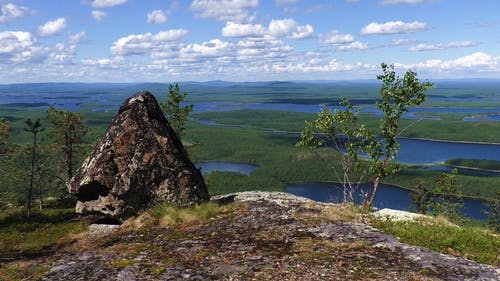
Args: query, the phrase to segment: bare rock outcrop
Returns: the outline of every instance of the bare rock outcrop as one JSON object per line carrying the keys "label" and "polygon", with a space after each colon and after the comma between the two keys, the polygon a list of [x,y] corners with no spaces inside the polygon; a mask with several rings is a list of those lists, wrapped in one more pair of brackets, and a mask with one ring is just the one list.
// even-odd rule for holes
{"label": "bare rock outcrop", "polygon": [[181,142],[164,116],[154,96],[148,92],[140,92],[127,99],[121,106],[110,127],[102,139],[98,142],[93,151],[67,185],[70,192],[76,195],[78,199],[76,211],[80,213],[86,213],[99,212],[116,217],[124,218],[134,214],[141,209],[147,208],[157,201],[164,201],[177,205],[188,205],[208,200],[209,196],[201,173],[190,160]]}

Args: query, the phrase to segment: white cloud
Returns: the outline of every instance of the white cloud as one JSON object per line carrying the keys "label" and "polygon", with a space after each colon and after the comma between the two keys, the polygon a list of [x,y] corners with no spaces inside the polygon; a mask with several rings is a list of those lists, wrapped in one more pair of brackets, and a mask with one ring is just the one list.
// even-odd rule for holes
{"label": "white cloud", "polygon": [[187,60],[199,60],[200,58],[217,57],[222,57],[231,55],[232,52],[230,52],[234,47],[232,43],[222,41],[218,39],[214,39],[207,42],[204,42],[200,44],[190,44],[180,50],[180,59]]}
{"label": "white cloud", "polygon": [[17,6],[11,3],[7,3],[9,4],[2,5],[0,8],[0,23],[5,23],[17,18],[20,18],[25,16],[30,12],[28,8],[21,6]]}
{"label": "white cloud", "polygon": [[354,37],[350,34],[343,34],[336,30],[332,30],[329,34],[320,36],[323,43],[330,44],[334,45],[336,50],[341,51],[346,51],[365,50],[369,49],[368,44],[363,42],[355,41]]}
{"label": "white cloud", "polygon": [[322,36],[322,40],[324,43],[333,44],[343,44],[350,43],[354,41],[354,37],[350,34],[342,34],[337,30],[333,30],[329,34]]}
{"label": "white cloud", "polygon": [[411,39],[392,39],[391,41],[391,45],[394,46],[408,45],[413,44],[417,42],[417,40]]}
{"label": "white cloud", "polygon": [[410,69],[424,70],[432,72],[455,72],[461,70],[465,70],[475,72],[485,72],[492,71],[496,72],[500,71],[500,56],[495,57],[485,53],[481,52],[478,52],[465,56],[452,60],[446,60],[434,59],[425,61],[425,62],[413,64],[395,64],[396,67],[400,67]]}
{"label": "white cloud", "polygon": [[0,31],[0,61],[7,61],[15,63],[34,62],[38,62],[46,58],[47,54],[47,49],[42,47],[38,46],[35,39],[31,33],[22,31]]}
{"label": "white cloud", "polygon": [[145,34],[131,35],[121,38],[114,42],[112,47],[110,48],[113,55],[123,56],[134,55],[139,55],[157,51],[167,50],[175,47],[175,41],[179,40],[189,32],[184,29],[173,29],[171,30],[161,31],[156,34],[146,33]]}
{"label": "white cloud", "polygon": [[380,3],[383,5],[389,5],[406,4],[416,4],[425,3],[436,2],[436,0],[384,0]]}
{"label": "white cloud", "polygon": [[362,28],[360,35],[387,34],[395,34],[412,33],[424,31],[431,28],[425,23],[416,21],[412,22],[408,22],[408,23],[400,21],[390,21],[385,23],[378,23],[374,22],[369,24]]}
{"label": "white cloud", "polygon": [[101,21],[108,15],[104,12],[99,10],[93,10],[91,13],[93,18],[97,21]]}
{"label": "white cloud", "polygon": [[94,0],[91,5],[95,8],[103,8],[116,6],[124,4],[129,0]]}
{"label": "white cloud", "polygon": [[311,37],[313,33],[313,27],[309,25],[300,26],[292,19],[283,19],[281,20],[271,20],[267,28],[259,24],[244,24],[231,22],[227,22],[225,27],[222,30],[222,35],[226,37],[262,37],[266,36],[277,37],[286,37],[290,39],[303,39]]}
{"label": "white cloud", "polygon": [[410,48],[411,49],[408,50],[417,52],[422,51],[444,50],[452,48],[464,48],[476,46],[479,44],[477,42],[467,41],[463,41],[461,42],[454,42],[434,44],[419,44]]}
{"label": "white cloud", "polygon": [[312,26],[310,25],[307,25],[303,26],[297,26],[297,30],[293,31],[291,35],[287,36],[289,39],[297,39],[299,40],[308,38],[312,37],[314,31]]}
{"label": "white cloud", "polygon": [[222,36],[229,37],[260,37],[265,35],[267,31],[266,32],[266,28],[259,24],[244,24],[231,22],[227,22],[225,27],[222,30]]}
{"label": "white cloud", "polygon": [[45,24],[38,27],[38,34],[41,36],[51,36],[59,34],[66,26],[66,19],[64,18],[58,18],[57,20],[51,21],[46,22]]}
{"label": "white cloud", "polygon": [[249,22],[253,20],[254,16],[249,16],[248,11],[250,9],[256,9],[259,5],[259,0],[194,0],[190,6],[191,10],[198,12],[198,16],[204,18],[208,18],[215,19],[221,21],[228,21],[240,23],[243,22]]}
{"label": "white cloud", "polygon": [[273,36],[277,36],[277,37],[289,35],[293,32],[297,30],[297,24],[294,19],[287,18],[289,19],[276,20],[272,20],[269,24],[269,31]]}
{"label": "white cloud", "polygon": [[285,36],[290,39],[303,39],[311,37],[313,33],[313,27],[309,25],[299,26],[295,20],[290,18],[278,20],[272,20],[269,24],[268,28],[270,35],[277,37],[283,37]]}
{"label": "white cloud", "polygon": [[360,41],[355,41],[347,44],[343,44],[336,47],[337,50],[342,51],[348,51],[361,50],[365,50],[369,48],[367,43],[359,42]]}
{"label": "white cloud", "polygon": [[155,10],[150,13],[148,13],[147,17],[147,21],[148,23],[157,24],[161,24],[166,22],[167,20],[167,12],[160,10]]}
{"label": "white cloud", "polygon": [[90,59],[85,59],[81,61],[82,64],[86,66],[95,66],[107,68],[112,68],[116,69],[123,65],[124,61],[123,57],[118,56],[111,59],[107,58],[101,59],[94,59],[96,60]]}
{"label": "white cloud", "polygon": [[85,31],[83,31],[78,33],[77,33],[70,36],[69,39],[69,44],[77,44],[81,42],[87,35]]}

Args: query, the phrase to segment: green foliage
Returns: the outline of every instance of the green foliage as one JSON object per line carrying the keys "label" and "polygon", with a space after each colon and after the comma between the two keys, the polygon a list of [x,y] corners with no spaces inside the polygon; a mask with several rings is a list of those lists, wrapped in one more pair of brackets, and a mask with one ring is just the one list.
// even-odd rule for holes
{"label": "green foliage", "polygon": [[86,225],[82,222],[71,220],[76,217],[74,211],[74,207],[70,209],[50,209],[33,212],[30,220],[27,220],[22,210],[13,210],[6,212],[0,213],[0,258],[11,258],[16,255],[20,255],[39,252],[45,250],[55,247],[60,243],[62,238],[69,239],[68,235],[78,233],[86,230]]}
{"label": "green foliage", "polygon": [[174,85],[169,85],[168,90],[169,90],[167,102],[166,103],[160,102],[160,104],[166,115],[167,119],[177,135],[181,138],[185,135],[185,123],[189,114],[193,109],[193,105],[181,106],[181,104],[187,96],[189,94],[186,92],[181,92],[178,83]]}
{"label": "green foliage", "polygon": [[[5,182],[8,177],[8,173],[12,168],[10,151],[11,151],[9,140],[11,125],[9,121],[5,119],[0,117],[0,187]],[[5,208],[6,202],[0,199],[0,209]],[[0,198],[5,198],[6,194],[0,190]]]}
{"label": "green foliage", "polygon": [[417,181],[415,185],[413,190],[410,193],[410,199],[412,203],[412,204],[416,206],[416,212],[420,213],[421,214],[426,214],[429,202],[430,197],[430,193],[425,187],[425,183],[422,179],[417,179]]}
{"label": "green foliage", "polygon": [[65,170],[64,182],[65,182],[72,178],[74,171],[75,164],[78,163],[78,156],[82,154],[82,149],[85,144],[85,136],[90,133],[90,128],[84,124],[83,119],[80,113],[74,112],[67,110],[58,110],[53,107],[55,106],[50,106],[47,112],[47,120],[52,123],[52,128],[50,129],[48,134],[52,142],[53,147],[56,153],[59,153],[62,157],[61,161],[56,161],[64,166],[59,168]]}
{"label": "green foliage", "polygon": [[40,173],[36,173],[40,171],[39,161],[39,157],[37,143],[37,137],[38,133],[42,132],[46,129],[43,128],[39,118],[37,118],[34,123],[29,117],[25,122],[26,126],[24,130],[32,134],[33,136],[33,142],[31,146],[31,165],[29,185],[27,197],[27,215],[30,219],[32,204],[35,177],[38,176],[40,179]]}
{"label": "green foliage", "polygon": [[[399,171],[399,164],[395,161],[399,148],[398,139],[401,116],[408,111],[409,107],[422,104],[425,100],[425,91],[434,85],[428,82],[421,83],[414,71],[407,71],[403,78],[397,77],[393,65],[388,66],[384,62],[381,66],[383,73],[376,78],[382,82],[380,92],[381,100],[376,102],[376,106],[383,112],[383,116],[380,120],[379,129],[377,133],[364,124],[360,124],[351,104],[347,99],[343,98],[341,104],[347,107],[343,110],[338,110],[332,113],[326,108],[317,114],[317,119],[311,122],[306,122],[306,126],[301,135],[300,145],[316,147],[331,142],[338,144],[336,140],[340,134],[345,135],[347,139],[346,146],[348,158],[347,162],[351,163],[357,161],[360,154],[364,153],[370,162],[366,172],[370,175],[370,179],[373,183],[373,191],[367,203],[368,207],[372,206],[380,183],[383,178]],[[344,175],[349,173],[352,164],[343,165]],[[327,142],[323,141],[320,134],[325,134]]]}
{"label": "green foliage", "polygon": [[488,223],[490,227],[494,230],[498,232],[500,232],[500,191],[497,191],[496,196],[493,200],[488,203],[490,209],[487,213],[488,217]]}
{"label": "green foliage", "polygon": [[462,194],[458,187],[456,176],[458,172],[455,168],[451,173],[442,173],[441,176],[436,179],[436,183],[435,187],[431,191],[431,197],[429,205],[430,210],[433,214],[440,215],[444,216],[453,221],[459,221],[463,219],[463,218],[459,211],[463,206],[462,198]]}
{"label": "green foliage", "polygon": [[1,117],[0,118],[0,156],[4,156],[7,152],[7,147],[9,139],[11,129],[11,125],[9,121]]}
{"label": "green foliage", "polygon": [[405,222],[385,220],[379,220],[372,222],[373,226],[385,232],[400,238],[402,242],[414,245],[425,247],[439,252],[458,255],[475,261],[480,263],[484,263],[496,266],[500,266],[500,257],[498,251],[500,248],[500,237],[487,231],[483,228],[463,225],[459,227],[446,223],[436,222],[431,224],[419,222]]}
{"label": "green foliage", "polygon": [[[351,173],[359,164],[358,160],[359,156],[363,151],[363,143],[366,139],[372,137],[371,132],[367,130],[364,125],[360,125],[353,107],[347,99],[343,98],[341,102],[346,108],[343,110],[336,110],[332,113],[329,109],[324,109],[318,113],[317,118],[312,121],[306,121],[306,127],[301,133],[301,140],[296,144],[299,146],[308,146],[313,148],[317,148],[321,146],[332,146],[338,151],[343,151],[346,147],[347,153],[340,153],[340,160],[342,173],[340,173],[333,167],[338,180],[343,185],[344,202],[354,202],[353,195],[354,189],[358,187],[361,182],[363,177],[353,178]],[[321,134],[317,136],[317,131]]]}
{"label": "green foliage", "polygon": [[455,159],[450,159],[445,161],[446,164],[458,167],[463,167],[476,169],[491,170],[496,170],[500,171],[500,161],[490,160],[471,159],[453,158]]}

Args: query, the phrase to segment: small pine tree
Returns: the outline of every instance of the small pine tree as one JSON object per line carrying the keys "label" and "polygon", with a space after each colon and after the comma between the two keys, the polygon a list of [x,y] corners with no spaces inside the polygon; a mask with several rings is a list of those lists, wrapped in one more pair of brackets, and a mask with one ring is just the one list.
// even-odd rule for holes
{"label": "small pine tree", "polygon": [[165,113],[167,119],[172,127],[179,138],[183,137],[185,133],[185,123],[187,119],[189,114],[193,109],[193,105],[180,106],[188,94],[189,93],[181,91],[179,86],[177,82],[175,85],[170,84],[168,88],[169,92],[168,98],[166,103],[160,102],[160,104]]}
{"label": "small pine tree", "polygon": [[80,113],[74,112],[67,110],[56,110],[54,106],[50,106],[47,112],[47,119],[51,122],[53,126],[49,131],[49,136],[55,145],[56,150],[62,153],[62,159],[61,163],[64,163],[65,175],[65,182],[72,178],[74,171],[75,164],[77,163],[77,158],[82,151],[82,147],[85,143],[84,138],[90,131],[89,127],[84,124],[83,119]]}
{"label": "small pine tree", "polygon": [[31,133],[33,136],[33,141],[31,147],[31,165],[29,185],[27,200],[28,213],[27,214],[29,220],[31,217],[31,211],[32,205],[35,176],[36,173],[39,169],[38,165],[39,165],[38,161],[39,155],[38,157],[37,137],[38,133],[42,132],[46,129],[43,128],[39,118],[38,117],[34,123],[29,117],[25,122],[26,126],[24,130]]}
{"label": "small pine tree", "polygon": [[410,197],[412,204],[416,206],[416,211],[421,214],[426,214],[429,202],[429,192],[425,187],[425,182],[420,179],[417,179],[417,181],[413,191],[410,193]]}
{"label": "small pine tree", "polygon": [[0,118],[0,156],[3,156],[7,151],[7,147],[10,134],[11,126],[9,121],[1,117]]}
{"label": "small pine tree", "polygon": [[496,198],[488,203],[489,207],[489,211],[487,213],[488,219],[488,223],[492,229],[498,232],[500,232],[500,191],[496,193]]}
{"label": "small pine tree", "polygon": [[457,183],[456,177],[458,173],[457,169],[453,169],[451,173],[442,173],[441,176],[436,179],[436,184],[432,191],[431,190],[432,197],[430,200],[430,208],[435,215],[442,215],[448,218],[453,221],[459,221],[463,219],[463,217],[459,211],[464,205],[462,199],[462,194]]}

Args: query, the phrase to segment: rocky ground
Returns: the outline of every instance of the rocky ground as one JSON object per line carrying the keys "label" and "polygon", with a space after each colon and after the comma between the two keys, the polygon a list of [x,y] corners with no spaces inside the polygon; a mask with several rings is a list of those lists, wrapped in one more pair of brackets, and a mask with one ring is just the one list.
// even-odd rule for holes
{"label": "rocky ground", "polygon": [[234,211],[221,214],[208,221],[198,223],[165,227],[143,227],[139,229],[130,226],[117,228],[109,227],[93,227],[92,231],[78,237],[73,244],[44,257],[30,258],[23,261],[31,266],[44,268],[43,274],[37,276],[44,280],[500,280],[500,269],[476,263],[460,258],[436,253],[429,250],[400,243],[396,238],[382,233],[365,224],[353,213],[346,208],[334,205],[314,203],[308,200],[281,193],[248,192],[221,198],[226,201],[237,200]]}

